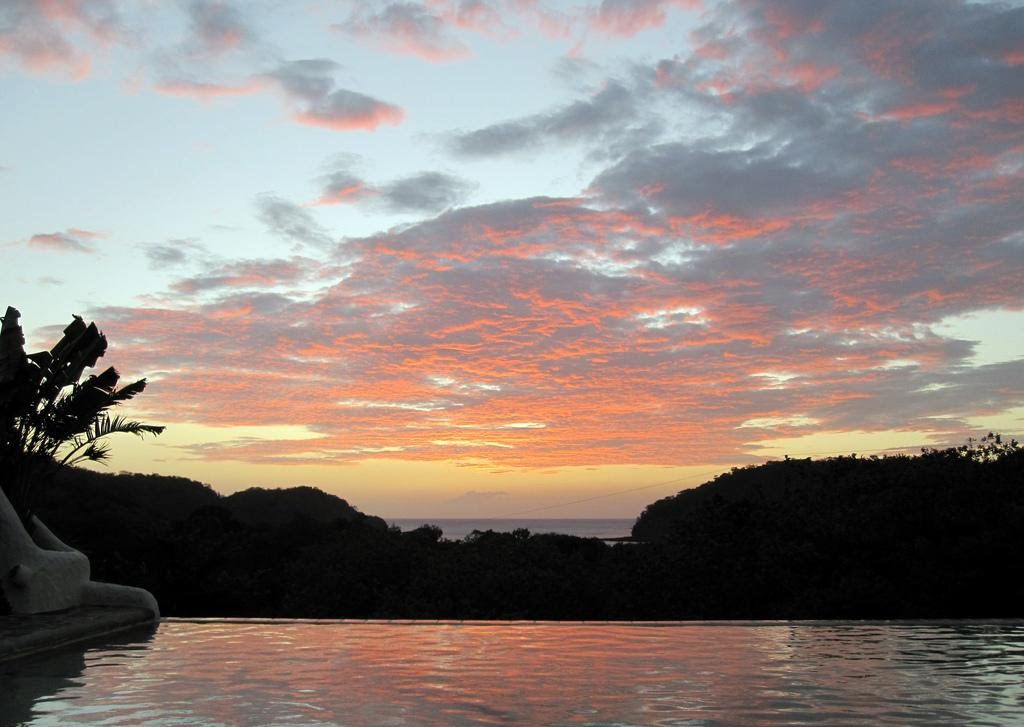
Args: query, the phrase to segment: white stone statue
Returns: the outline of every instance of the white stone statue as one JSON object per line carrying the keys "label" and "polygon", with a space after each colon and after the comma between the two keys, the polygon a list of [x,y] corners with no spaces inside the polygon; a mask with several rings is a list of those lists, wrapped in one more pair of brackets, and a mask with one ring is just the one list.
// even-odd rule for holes
{"label": "white stone statue", "polygon": [[85,555],[61,542],[36,516],[32,516],[33,534],[29,534],[3,491],[0,491],[0,584],[13,612],[27,614],[56,611],[84,605],[129,606],[148,609],[157,620],[160,616],[157,600],[145,589],[105,583],[90,580],[90,563]]}

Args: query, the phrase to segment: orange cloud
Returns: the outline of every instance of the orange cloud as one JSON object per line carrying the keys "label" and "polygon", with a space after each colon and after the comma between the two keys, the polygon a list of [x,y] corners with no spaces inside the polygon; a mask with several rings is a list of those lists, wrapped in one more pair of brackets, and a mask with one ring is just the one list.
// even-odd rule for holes
{"label": "orange cloud", "polygon": [[[960,38],[978,27],[949,3],[910,24],[902,44],[899,6],[864,5],[855,20],[826,3],[786,14],[783,3],[714,6],[707,26],[731,29],[716,45],[699,32],[696,53],[640,68],[601,103],[591,101],[484,129],[484,149],[512,127],[546,140],[551,128],[578,130],[597,117],[590,141],[603,168],[584,192],[574,197],[513,199],[472,207],[421,198],[443,175],[419,174],[412,184],[374,183],[372,191],[436,213],[428,219],[344,242],[317,222],[313,211],[269,196],[261,201],[261,218],[274,235],[305,246],[307,257],[219,263],[177,280],[146,307],[97,310],[124,368],[152,376],[145,402],[155,420],[221,426],[303,426],[316,436],[219,441],[189,448],[187,456],[222,462],[329,464],[371,459],[444,462],[503,469],[620,464],[671,465],[742,461],[753,436],[786,438],[811,426],[830,431],[955,431],[976,415],[1023,404],[1020,360],[972,367],[974,343],[938,333],[942,319],[989,307],[1021,311],[1021,111],[1010,86],[992,81],[1007,65],[978,59],[1001,57],[1004,47]],[[332,60],[308,58],[266,74],[303,122],[348,130],[401,121],[401,109],[354,92],[334,90]],[[625,133],[650,120],[676,121],[675,112],[716,120],[699,140],[661,135],[637,141]],[[344,203],[368,193],[367,184],[346,168],[326,176],[316,205]],[[668,5],[637,2],[606,6],[632,12],[625,34],[657,20]],[[540,9],[525,0],[512,5],[524,17]],[[448,23],[452,4],[429,6]],[[958,32],[927,33],[945,22]]]}
{"label": "orange cloud", "polygon": [[292,119],[301,124],[325,128],[337,131],[347,131],[358,130],[373,131],[382,125],[400,125],[405,117],[405,112],[397,107],[354,92],[347,92],[353,95],[342,100],[336,95],[326,104],[313,106],[293,115]]}
{"label": "orange cloud", "polygon": [[193,97],[203,101],[209,101],[221,98],[250,95],[260,92],[266,86],[262,82],[252,81],[236,85],[231,85],[208,82],[180,80],[169,80],[155,83],[152,88],[159,93],[174,96]]}

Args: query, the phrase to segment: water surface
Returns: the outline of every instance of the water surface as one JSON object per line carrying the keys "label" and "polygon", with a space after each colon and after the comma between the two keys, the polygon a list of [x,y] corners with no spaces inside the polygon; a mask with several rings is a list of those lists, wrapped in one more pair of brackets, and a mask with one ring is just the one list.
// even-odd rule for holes
{"label": "water surface", "polygon": [[440,527],[445,538],[452,540],[461,540],[474,530],[504,532],[509,532],[521,528],[529,529],[531,533],[555,533],[573,535],[580,537],[613,538],[630,536],[636,518],[614,518],[596,519],[574,518],[493,518],[489,519],[473,518],[392,518],[387,522],[397,525],[404,531],[412,530],[425,524],[433,524]]}
{"label": "water surface", "polygon": [[223,621],[165,621],[154,634],[139,641],[124,640],[0,666],[0,711],[9,725],[470,725],[474,724],[591,725],[971,724],[1005,725],[1024,724],[1024,622],[983,624],[701,623],[658,626],[565,623],[437,624]]}

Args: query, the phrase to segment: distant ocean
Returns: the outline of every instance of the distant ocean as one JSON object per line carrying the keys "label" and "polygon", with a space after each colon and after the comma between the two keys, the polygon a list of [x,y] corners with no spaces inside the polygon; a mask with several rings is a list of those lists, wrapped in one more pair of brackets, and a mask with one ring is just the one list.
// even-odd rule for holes
{"label": "distant ocean", "polygon": [[596,519],[494,519],[450,518],[396,518],[388,520],[389,524],[396,525],[403,531],[409,531],[426,524],[436,525],[442,529],[443,537],[452,540],[460,540],[474,530],[504,532],[510,532],[519,528],[526,528],[532,533],[553,533],[573,535],[581,537],[613,538],[630,536],[634,518]]}

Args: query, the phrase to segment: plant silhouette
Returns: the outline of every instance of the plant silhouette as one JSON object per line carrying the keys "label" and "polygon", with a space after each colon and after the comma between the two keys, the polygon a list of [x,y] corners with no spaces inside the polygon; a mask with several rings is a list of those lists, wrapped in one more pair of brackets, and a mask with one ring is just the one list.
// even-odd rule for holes
{"label": "plant silhouette", "polygon": [[77,314],[64,330],[62,337],[50,351],[25,354],[25,340],[17,309],[8,306],[0,327],[0,484],[26,527],[30,528],[34,505],[33,491],[38,484],[51,478],[59,468],[88,461],[101,462],[109,456],[107,437],[118,432],[141,436],[161,433],[164,428],[109,414],[110,408],[133,398],[144,390],[147,380],[142,379],[118,388],[119,373],[111,367],[80,382],[85,369],[93,367],[106,350],[107,340],[94,323],[87,324]]}

